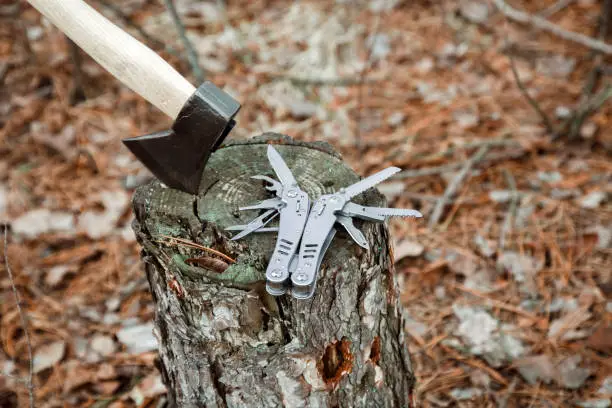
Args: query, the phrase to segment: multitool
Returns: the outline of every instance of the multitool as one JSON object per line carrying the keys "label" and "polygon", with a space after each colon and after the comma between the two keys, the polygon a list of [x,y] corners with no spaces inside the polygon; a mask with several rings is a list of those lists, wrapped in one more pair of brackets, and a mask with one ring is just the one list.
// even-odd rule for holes
{"label": "multitool", "polygon": [[[308,299],[314,294],[318,272],[325,254],[336,233],[336,224],[342,225],[357,245],[369,250],[368,241],[364,235],[353,223],[353,217],[368,221],[383,222],[390,216],[415,217],[419,218],[423,215],[417,210],[362,206],[351,202],[352,198],[369,189],[401,170],[396,167],[390,167],[336,192],[319,197],[310,209],[309,195],[300,189],[290,170],[277,151],[269,144],[268,149],[268,158],[277,176],[280,181],[264,176],[253,176],[270,184],[267,189],[275,193],[276,197],[251,206],[241,207],[240,210],[267,210],[248,224],[229,227],[228,230],[241,231],[231,239],[239,239],[253,232],[278,231],[277,242],[266,271],[267,291],[276,296],[284,294],[290,286],[292,296],[299,299]],[[267,227],[269,222],[280,214],[280,219],[278,228]]]}

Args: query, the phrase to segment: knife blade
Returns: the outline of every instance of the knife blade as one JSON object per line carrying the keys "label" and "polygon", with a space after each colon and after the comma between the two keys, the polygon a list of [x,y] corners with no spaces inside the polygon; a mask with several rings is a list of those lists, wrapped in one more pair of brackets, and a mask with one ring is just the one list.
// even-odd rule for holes
{"label": "knife blade", "polygon": [[389,167],[354,184],[345,188],[343,192],[347,200],[348,200],[361,193],[371,188],[395,174],[402,169],[395,167]]}
{"label": "knife blade", "polygon": [[294,177],[287,165],[278,152],[272,145],[268,145],[267,153],[268,159],[273,169],[281,183],[286,187],[298,184]]}

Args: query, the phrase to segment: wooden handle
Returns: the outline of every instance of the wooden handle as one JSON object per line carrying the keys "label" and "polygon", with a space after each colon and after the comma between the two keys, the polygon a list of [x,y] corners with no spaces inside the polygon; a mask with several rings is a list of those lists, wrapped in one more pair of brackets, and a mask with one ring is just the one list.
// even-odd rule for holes
{"label": "wooden handle", "polygon": [[27,0],[34,7],[115,77],[155,106],[174,119],[190,96],[194,93],[195,88],[162,58],[153,51],[105,18],[82,0]]}

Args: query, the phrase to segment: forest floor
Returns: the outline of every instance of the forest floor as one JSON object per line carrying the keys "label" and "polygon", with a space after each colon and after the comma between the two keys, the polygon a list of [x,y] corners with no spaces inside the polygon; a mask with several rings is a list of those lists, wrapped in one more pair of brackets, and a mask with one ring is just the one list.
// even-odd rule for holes
{"label": "forest floor", "polygon": [[[417,387],[414,396],[418,406],[541,407],[571,406],[609,408],[612,391],[612,151],[610,59],[586,46],[505,17],[496,7],[501,0],[385,1],[237,1],[227,2],[175,1],[207,79],[234,95],[243,104],[232,138],[245,138],[273,130],[303,141],[324,140],[332,144],[358,173],[365,176],[392,164],[405,170],[380,187],[392,206],[418,209],[426,216],[419,222],[390,221],[396,266]],[[70,46],[63,35],[23,1],[2,1],[0,9],[0,220],[5,225],[0,273],[0,407],[28,406],[30,386],[38,407],[163,407],[165,390],[155,365],[156,343],[152,330],[154,310],[132,230],[131,193],[151,177],[121,143],[121,139],[169,128],[170,120],[113,78],[86,55]],[[195,84],[185,48],[162,2],[145,0],[89,0],[90,4],[160,53]],[[609,1],[511,0],[512,7],[569,32],[580,33],[601,44],[612,39]],[[13,288],[20,297],[20,313]]]}

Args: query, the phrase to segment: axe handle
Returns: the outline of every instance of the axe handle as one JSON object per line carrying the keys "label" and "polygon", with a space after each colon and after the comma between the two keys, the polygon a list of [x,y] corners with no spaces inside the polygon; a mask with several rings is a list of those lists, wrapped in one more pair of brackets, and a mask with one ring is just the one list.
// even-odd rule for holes
{"label": "axe handle", "polygon": [[196,89],[163,59],[153,51],[105,18],[82,0],[28,0],[28,2],[77,44],[95,60],[119,80],[175,120],[183,106]]}

